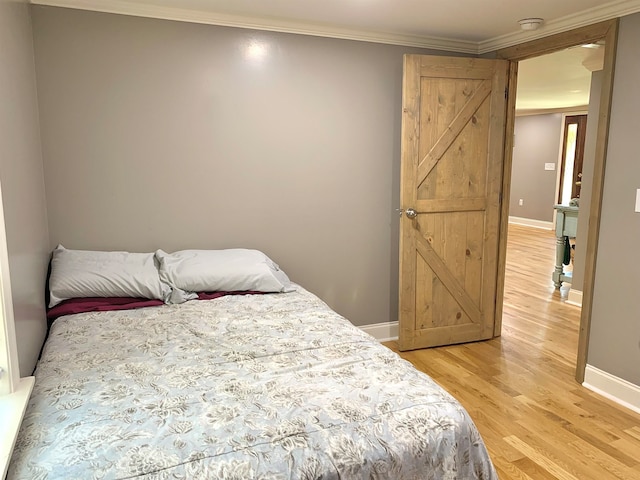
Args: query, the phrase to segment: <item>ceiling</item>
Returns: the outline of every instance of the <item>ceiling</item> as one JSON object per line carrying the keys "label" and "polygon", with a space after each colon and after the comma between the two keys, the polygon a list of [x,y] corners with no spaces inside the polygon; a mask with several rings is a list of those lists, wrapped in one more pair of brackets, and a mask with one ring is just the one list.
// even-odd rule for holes
{"label": "ceiling", "polygon": [[[47,5],[165,19],[330,37],[428,48],[472,54],[481,54],[582,26],[640,11],[640,0],[616,0],[608,2],[600,0],[337,0],[29,0],[34,4]],[[577,48],[549,56],[520,62],[517,109],[559,108],[587,104],[591,71],[581,66],[586,48]],[[537,30],[525,31],[520,29],[518,20],[533,17],[544,18],[544,24]]]}
{"label": "ceiling", "polygon": [[567,109],[588,106],[592,71],[602,69],[604,57],[604,45],[590,44],[586,46],[579,46],[519,62],[516,102],[516,110],[521,113],[532,112],[538,112],[542,110]]}

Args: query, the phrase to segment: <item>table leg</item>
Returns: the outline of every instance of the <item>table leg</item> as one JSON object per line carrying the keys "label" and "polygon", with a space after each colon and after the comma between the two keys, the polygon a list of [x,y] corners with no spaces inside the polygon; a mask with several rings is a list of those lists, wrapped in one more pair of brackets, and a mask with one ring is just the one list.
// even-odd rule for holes
{"label": "table leg", "polygon": [[563,264],[565,247],[564,236],[556,236],[556,261],[554,271],[552,277],[554,284],[555,288],[560,288],[561,284],[561,277],[564,271],[563,268]]}

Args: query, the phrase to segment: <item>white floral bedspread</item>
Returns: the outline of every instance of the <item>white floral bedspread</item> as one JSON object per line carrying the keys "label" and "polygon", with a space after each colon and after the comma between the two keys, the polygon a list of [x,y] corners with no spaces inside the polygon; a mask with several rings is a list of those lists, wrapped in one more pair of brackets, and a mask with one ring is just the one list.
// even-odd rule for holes
{"label": "white floral bedspread", "polygon": [[479,433],[460,404],[425,375],[335,313],[313,295],[301,288],[288,294],[229,296],[207,301],[126,311],[85,313],[60,317],[54,324],[36,372],[36,383],[10,466],[8,479],[266,479],[497,479]]}

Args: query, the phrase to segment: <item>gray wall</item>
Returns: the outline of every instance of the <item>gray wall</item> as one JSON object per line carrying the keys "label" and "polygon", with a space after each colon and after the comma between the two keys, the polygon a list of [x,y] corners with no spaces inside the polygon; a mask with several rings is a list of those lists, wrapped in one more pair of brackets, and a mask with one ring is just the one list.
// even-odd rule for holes
{"label": "gray wall", "polygon": [[638,46],[640,42],[640,13],[621,19],[619,33],[604,191],[594,290],[593,309],[588,358],[588,364],[640,386],[640,297],[637,292],[640,281],[640,213],[634,212],[636,189],[640,187],[640,163],[638,159],[638,113],[640,109],[640,96],[637,89],[640,84],[640,63],[638,59]]}
{"label": "gray wall", "polygon": [[[557,165],[561,140],[562,114],[556,113],[552,114],[521,116],[516,117],[514,128],[515,136],[511,184],[510,205],[510,216],[550,222],[553,221],[553,206],[556,202],[556,188],[557,170],[547,171],[543,168],[545,163],[553,163]],[[523,199],[523,205],[519,206],[519,199]]]}
{"label": "gray wall", "polygon": [[[316,294],[357,325],[397,321],[398,239],[399,174],[402,64],[403,53],[429,53],[411,48],[157,20],[47,7],[33,7],[37,72],[51,248],[59,242],[70,248],[147,250],[162,249],[243,247],[258,248],[276,260],[291,278]],[[251,45],[266,45],[269,53],[262,59],[248,59],[245,52]]]}
{"label": "gray wall", "polygon": [[571,288],[580,291],[584,290],[584,277],[589,218],[592,186],[595,157],[595,153],[600,105],[602,81],[602,71],[592,72],[591,81],[584,154],[583,159],[583,177],[580,195],[580,209],[578,215],[578,223],[576,235],[576,244]]}
{"label": "gray wall", "polygon": [[[49,248],[61,241],[74,248],[126,248],[142,250],[241,245],[260,247],[280,262],[295,280],[316,292],[358,325],[396,319],[397,299],[397,220],[392,211],[398,202],[401,54],[413,49],[327,39],[320,39],[36,7],[34,20],[51,233]],[[640,40],[640,15],[622,18],[616,73],[588,363],[640,385],[640,300],[634,291],[640,282],[639,217],[633,210],[636,187],[640,187],[640,165],[636,160],[636,113],[640,107],[640,67],[634,51]],[[16,297],[21,286],[41,290],[42,253],[42,190],[38,185],[36,115],[29,63],[28,19],[14,3],[2,1],[0,39],[6,43],[8,27],[19,30],[20,44],[0,49],[0,76],[2,176],[10,250],[23,248],[28,281],[12,278]],[[269,40],[275,56],[261,67],[242,60],[240,46],[254,38]],[[23,194],[18,182],[5,181],[7,166],[34,171]],[[41,330],[29,335],[18,320],[21,350],[31,350]],[[17,226],[17,196],[33,211],[24,217],[31,227]],[[41,304],[23,310],[40,311]],[[20,156],[25,162],[6,161]]]}
{"label": "gray wall", "polygon": [[43,172],[39,132],[31,21],[27,3],[9,0],[0,0],[0,178],[7,236],[10,277],[21,376],[31,375],[46,331],[44,305],[44,285],[49,254],[49,250]]}

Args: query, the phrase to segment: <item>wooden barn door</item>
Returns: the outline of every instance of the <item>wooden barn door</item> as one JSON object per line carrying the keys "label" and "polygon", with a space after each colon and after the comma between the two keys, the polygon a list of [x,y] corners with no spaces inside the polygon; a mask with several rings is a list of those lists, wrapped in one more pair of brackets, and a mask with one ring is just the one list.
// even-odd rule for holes
{"label": "wooden barn door", "polygon": [[405,55],[404,64],[401,176],[401,207],[399,349],[406,350],[481,340],[493,337],[498,265],[498,254],[508,71],[508,61],[434,56]]}

